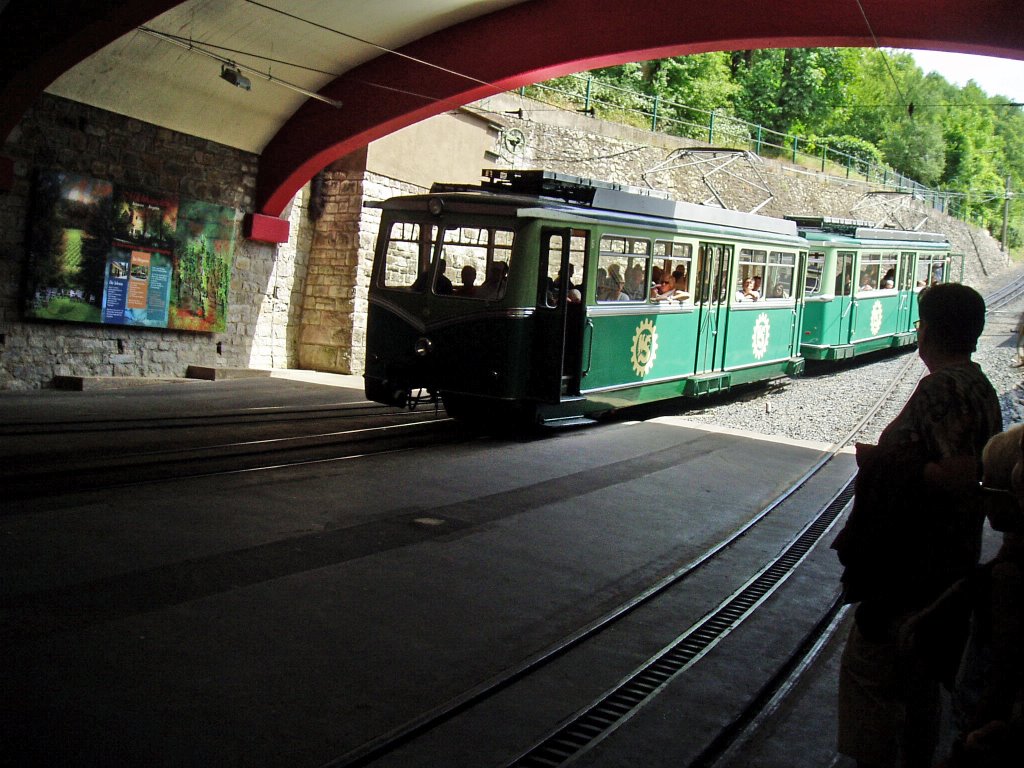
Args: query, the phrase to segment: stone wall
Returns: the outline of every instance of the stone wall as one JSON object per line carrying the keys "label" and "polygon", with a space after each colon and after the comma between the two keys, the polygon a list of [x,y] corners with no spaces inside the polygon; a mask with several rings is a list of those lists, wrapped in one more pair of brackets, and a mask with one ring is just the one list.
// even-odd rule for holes
{"label": "stone wall", "polygon": [[188,365],[231,367],[294,365],[294,354],[289,352],[288,328],[295,326],[295,293],[301,294],[305,255],[300,240],[308,235],[300,206],[292,207],[293,231],[299,232],[294,248],[280,248],[236,238],[226,330],[218,335],[125,327],[24,321],[21,309],[27,226],[33,175],[39,169],[56,169],[123,184],[156,195],[178,195],[232,207],[241,212],[251,211],[258,158],[245,152],[44,94],[2,148],[15,162],[15,183],[12,192],[0,195],[0,390],[47,387],[56,375],[184,376]]}
{"label": "stone wall", "polygon": [[1000,251],[1000,244],[988,232],[934,210],[927,202],[859,179],[827,175],[789,162],[763,159],[754,155],[712,150],[704,143],[596,120],[573,112],[553,111],[514,94],[503,94],[476,103],[492,115],[506,115],[521,108],[526,119],[504,118],[506,133],[521,132],[524,140],[512,143],[499,141],[496,147],[502,165],[517,168],[539,168],[661,190],[676,199],[777,216],[794,215],[834,216],[923,231],[947,233],[955,252],[964,255],[966,283],[976,282],[1009,267],[1008,256]]}
{"label": "stone wall", "polygon": [[[258,157],[243,152],[54,97],[44,96],[2,148],[16,162],[14,191],[0,195],[0,390],[47,387],[56,375],[184,376],[189,364],[214,367],[299,368],[357,374],[363,371],[368,287],[380,211],[362,206],[363,202],[425,191],[422,186],[388,176],[373,165],[374,152],[356,152],[322,172],[296,196],[286,213],[291,225],[291,241],[276,247],[237,238],[226,330],[223,334],[202,334],[123,327],[29,322],[21,319],[25,241],[32,174],[38,169],[59,169],[109,180],[156,193],[181,195],[251,211]],[[699,143],[608,123],[569,112],[560,112],[507,94],[472,105],[485,119],[481,124],[493,147],[475,137],[463,150],[488,166],[544,169],[663,190],[678,199],[776,215],[801,214],[838,216],[949,234],[955,250],[965,255],[965,282],[975,283],[1005,270],[1009,262],[989,233],[949,217],[908,196],[894,195],[855,179],[835,178],[783,162],[708,150]],[[522,106],[525,119],[507,117]],[[445,131],[445,120],[435,119],[436,130]]]}
{"label": "stone wall", "polygon": [[[788,163],[728,152],[710,152],[699,142],[603,122],[572,113],[554,111],[506,93],[473,105],[503,128],[489,151],[497,167],[538,168],[665,191],[673,198],[778,216],[790,214],[824,215],[863,220],[874,224],[946,233],[964,260],[965,282],[975,283],[1006,268],[1009,262],[990,233],[951,218],[922,201],[853,179],[829,176]],[[325,214],[318,220],[302,322],[300,366],[358,375],[363,370],[368,286],[379,211],[361,207],[364,201],[423,192],[424,188],[386,176],[365,165],[366,153],[358,153],[324,172]],[[503,116],[522,107],[529,119],[512,119]],[[522,134],[522,141],[504,141],[514,130]]]}
{"label": "stone wall", "polygon": [[363,207],[365,201],[378,201],[394,196],[425,192],[424,188],[370,171],[365,167],[366,153],[355,153],[322,172],[320,185],[323,213],[318,217],[309,260],[308,277],[299,336],[299,364],[301,368],[342,373],[361,373],[364,366],[369,283],[375,242],[381,216],[378,209]]}

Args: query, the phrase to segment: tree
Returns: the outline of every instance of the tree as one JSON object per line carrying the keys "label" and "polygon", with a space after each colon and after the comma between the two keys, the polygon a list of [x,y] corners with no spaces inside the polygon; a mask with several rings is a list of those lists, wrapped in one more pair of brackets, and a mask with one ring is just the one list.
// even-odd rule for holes
{"label": "tree", "polygon": [[945,142],[941,126],[935,123],[922,120],[902,120],[893,124],[882,140],[880,147],[888,164],[901,173],[927,186],[933,186],[941,179],[945,166]]}

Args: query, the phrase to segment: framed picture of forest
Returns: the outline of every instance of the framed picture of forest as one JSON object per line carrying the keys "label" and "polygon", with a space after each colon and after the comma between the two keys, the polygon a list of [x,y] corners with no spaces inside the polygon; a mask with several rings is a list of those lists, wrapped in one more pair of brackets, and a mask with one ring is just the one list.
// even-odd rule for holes
{"label": "framed picture of forest", "polygon": [[29,234],[25,310],[26,317],[47,320],[165,328],[201,332],[225,331],[237,215],[236,209],[196,200],[148,194],[96,179],[55,171],[47,171],[37,174]]}

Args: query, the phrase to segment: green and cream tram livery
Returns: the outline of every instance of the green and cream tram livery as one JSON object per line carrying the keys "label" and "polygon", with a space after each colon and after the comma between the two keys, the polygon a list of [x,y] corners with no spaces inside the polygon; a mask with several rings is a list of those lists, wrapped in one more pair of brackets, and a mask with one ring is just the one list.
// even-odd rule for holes
{"label": "green and cream tram livery", "polygon": [[814,217],[790,217],[798,224],[800,233],[807,241],[808,257],[800,351],[806,360],[840,360],[862,354],[916,343],[917,297],[922,287],[949,280],[950,244],[944,234],[877,228],[855,221]]}
{"label": "green and cream tram livery", "polygon": [[[487,170],[479,186],[438,184],[427,194],[397,197],[375,204],[382,216],[370,287],[365,377],[366,396],[378,402],[405,405],[440,397],[452,415],[560,423],[658,399],[714,393],[736,385],[799,373],[804,363],[799,354],[805,247],[792,221],[672,201],[654,192],[544,171]],[[741,287],[761,284],[744,296]]]}

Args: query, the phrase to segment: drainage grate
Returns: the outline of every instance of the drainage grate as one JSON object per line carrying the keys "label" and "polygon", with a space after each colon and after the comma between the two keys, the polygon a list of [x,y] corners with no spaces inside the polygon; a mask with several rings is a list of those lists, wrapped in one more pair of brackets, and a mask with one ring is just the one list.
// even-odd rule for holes
{"label": "drainage grate", "polygon": [[754,609],[783,583],[830,527],[852,497],[854,488],[852,479],[783,553],[702,621],[685,632],[618,687],[584,710],[570,722],[510,764],[507,768],[549,768],[560,765],[597,744],[623,724],[676,677],[698,661],[752,613]]}

